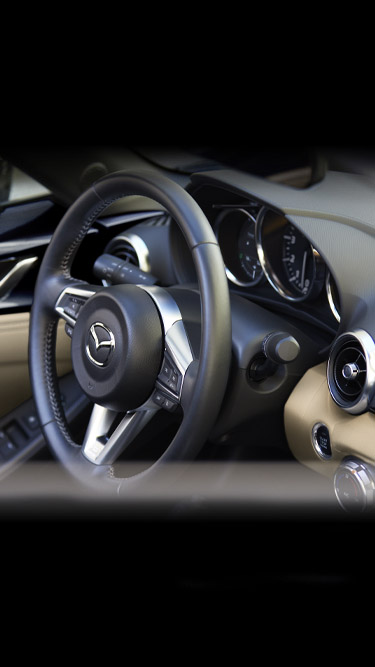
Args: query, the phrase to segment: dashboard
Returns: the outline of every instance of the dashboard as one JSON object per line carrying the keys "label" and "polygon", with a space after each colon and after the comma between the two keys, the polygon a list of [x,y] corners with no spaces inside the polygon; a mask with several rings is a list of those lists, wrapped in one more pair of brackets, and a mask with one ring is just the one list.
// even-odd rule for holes
{"label": "dashboard", "polygon": [[[316,246],[307,237],[303,231],[299,230],[285,214],[266,201],[260,202],[246,193],[242,195],[229,189],[199,183],[199,177],[191,191],[210,222],[221,249],[230,291],[264,306],[275,312],[279,312],[306,324],[316,327],[328,342],[335,334],[340,322],[340,301],[339,290],[328,263],[322,256]],[[196,279],[192,259],[180,232],[172,222],[170,236],[171,250],[176,278],[181,283],[193,283]]]}
{"label": "dashboard", "polygon": [[334,318],[339,322],[339,305],[335,296],[337,292],[327,266],[317,251],[305,236],[283,215],[265,206],[251,205],[247,208],[227,206],[216,218],[214,227],[219,244],[222,250],[228,280],[237,287],[250,288],[262,285],[266,280],[278,295],[287,301],[295,304],[301,302],[313,302],[325,291],[322,298],[327,300]]}
{"label": "dashboard", "polygon": [[[207,198],[196,197],[212,226],[221,250],[230,289],[242,295],[311,322],[331,333],[335,332],[340,319],[340,303],[338,289],[327,264],[313,245],[283,214],[254,201],[210,188]],[[194,267],[189,250],[176,224],[165,212],[154,208],[153,210],[102,216],[92,229],[75,263],[75,269],[80,278],[95,280],[95,272],[104,279],[95,263],[102,250],[155,276],[155,280],[163,285],[194,283],[196,279]],[[0,287],[7,297],[0,300],[0,309],[4,313],[27,308],[32,302],[32,286],[38,265],[50,240],[59,214],[47,198],[30,206],[22,205],[12,207],[13,213],[25,218],[22,235],[15,241],[1,238],[0,243],[2,277]],[[45,223],[48,211],[51,227]],[[35,229],[34,216],[38,222],[37,234]]]}
{"label": "dashboard", "polygon": [[[191,467],[194,485],[177,484],[162,507],[152,489],[139,505],[108,503],[112,531],[115,517],[121,517],[120,535],[127,517],[143,517],[141,534],[156,526],[156,543],[161,543],[159,515],[167,516],[165,536],[171,536],[175,550],[176,533],[171,522],[186,517],[214,517],[219,535],[207,553],[200,550],[211,576],[236,584],[242,595],[244,588],[238,573],[242,564],[252,594],[258,580],[263,598],[265,590],[274,593],[274,582],[267,588],[269,573],[285,566],[283,592],[301,580],[310,563],[313,575],[307,581],[320,597],[321,581],[334,581],[328,592],[336,594],[338,578],[329,579],[333,570],[357,569],[349,583],[356,591],[357,575],[367,564],[372,575],[372,558],[359,548],[357,538],[348,540],[347,516],[368,517],[375,504],[374,434],[375,430],[375,274],[375,192],[372,180],[357,174],[329,170],[318,183],[279,180],[212,164],[183,174],[166,162],[164,173],[187,190],[205,214],[221,250],[231,300],[233,360],[227,391],[213,432]],[[16,507],[17,516],[32,516],[34,505],[27,498],[36,499],[35,515],[52,517],[55,505],[63,516],[89,515],[96,519],[106,515],[99,495],[86,497],[61,467],[62,481],[42,432],[28,378],[28,333],[38,272],[61,219],[79,195],[81,167],[69,169],[70,187],[63,183],[61,161],[54,185],[50,163],[43,179],[48,189],[32,201],[12,201],[0,208],[0,508],[5,517]],[[195,266],[187,242],[171,214],[153,201],[131,196],[110,207],[96,219],[77,251],[71,273],[73,278],[104,288],[131,282],[168,290],[180,307],[193,347],[199,335],[199,298]],[[66,321],[60,320],[57,342],[58,374],[67,423],[78,443],[90,418],[92,408],[73,375],[71,360],[72,331]],[[179,426],[179,410],[160,412],[118,462],[129,469],[161,454]],[[271,360],[270,334],[281,332],[300,347],[292,346],[291,358]],[[197,568],[195,544],[212,541],[212,533],[204,524],[198,539],[187,539],[188,521],[182,523],[181,544]],[[242,532],[237,544],[231,531],[227,541],[234,568],[221,556],[225,540],[222,532],[228,516]],[[98,158],[85,158],[85,164],[107,164],[98,151]],[[315,517],[322,518],[323,529],[314,538]],[[108,162],[108,172],[133,166]],[[339,534],[331,530],[330,516],[339,520]],[[349,534],[358,536],[358,522],[349,525]],[[262,535],[256,532],[263,516],[267,519]],[[82,305],[77,297],[68,304],[74,310]],[[169,558],[162,553],[160,573]],[[182,559],[175,559],[176,580]],[[192,590],[191,581],[184,578],[185,589]],[[334,542],[335,559],[327,551]],[[135,166],[150,169],[150,162]],[[62,502],[67,494],[69,508]],[[141,576],[150,569],[147,562]]]}
{"label": "dashboard", "polygon": [[[226,397],[209,441],[213,448],[225,445],[227,454],[233,444],[245,459],[256,457],[295,459],[332,480],[344,459],[352,454],[369,464],[372,460],[371,446],[375,403],[375,375],[372,370],[375,327],[372,316],[375,292],[372,275],[375,223],[373,186],[365,177],[333,171],[311,186],[262,178],[232,169],[216,169],[175,176],[203,211],[221,250],[231,300],[233,361]],[[72,277],[104,288],[123,283],[168,289],[182,309],[194,350],[199,333],[197,274],[190,249],[176,221],[161,206],[142,197],[130,197],[108,208],[95,220],[73,259]],[[32,305],[36,276],[56,227],[66,209],[47,194],[36,201],[25,204],[12,203],[2,212],[0,298],[2,316],[27,315]],[[269,345],[270,335],[279,331],[290,344],[290,358],[278,358]],[[7,425],[20,423],[10,409],[0,430],[10,432]],[[249,442],[249,431],[258,435],[258,442],[273,441],[270,448]],[[72,330],[66,324],[62,336],[69,347]],[[33,444],[19,453],[33,454]],[[69,307],[80,307],[79,300],[73,300]],[[22,321],[26,331],[26,316]]]}

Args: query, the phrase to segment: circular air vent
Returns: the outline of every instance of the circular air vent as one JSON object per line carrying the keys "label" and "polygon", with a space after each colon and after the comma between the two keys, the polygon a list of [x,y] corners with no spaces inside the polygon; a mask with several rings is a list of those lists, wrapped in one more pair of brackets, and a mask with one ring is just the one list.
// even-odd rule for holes
{"label": "circular air vent", "polygon": [[129,231],[128,233],[120,235],[112,239],[107,245],[104,252],[113,255],[138,267],[143,271],[150,272],[149,250],[147,246],[141,237]]}
{"label": "circular air vent", "polygon": [[364,331],[356,331],[343,334],[337,338],[331,349],[328,364],[327,373],[329,390],[333,399],[340,407],[353,414],[358,414],[367,410],[374,394],[375,386],[375,376],[373,365],[375,358],[375,345],[373,339]]}
{"label": "circular air vent", "polygon": [[365,355],[361,346],[358,342],[349,342],[344,344],[337,354],[334,366],[334,377],[337,389],[343,399],[351,401],[356,400],[362,394],[366,381],[366,375],[367,367]]}
{"label": "circular air vent", "polygon": [[139,267],[139,262],[137,254],[135,249],[130,242],[123,238],[113,240],[116,242],[112,242],[106,247],[106,252],[133,264]]}

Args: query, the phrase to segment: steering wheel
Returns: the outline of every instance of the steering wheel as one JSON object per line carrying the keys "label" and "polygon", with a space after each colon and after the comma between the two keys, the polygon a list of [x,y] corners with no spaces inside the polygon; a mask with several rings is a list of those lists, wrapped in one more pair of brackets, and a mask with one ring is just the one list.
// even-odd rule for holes
{"label": "steering wheel", "polygon": [[[205,442],[216,419],[226,389],[231,359],[231,317],[228,286],[220,250],[209,222],[193,198],[179,185],[157,172],[117,172],[100,179],[79,197],[62,218],[47,249],[39,270],[30,320],[29,343],[29,361],[32,390],[43,434],[55,456],[74,477],[88,484],[113,489],[118,493],[157,476],[166,462],[193,460]],[[127,284],[103,286],[93,285],[71,277],[71,267],[79,246],[95,220],[115,201],[129,195],[138,195],[150,198],[166,209],[179,226],[191,251],[197,275],[201,304],[201,333],[199,357],[195,359],[179,306],[168,289],[156,286]],[[183,418],[175,436],[162,455],[145,470],[131,477],[119,478],[114,475],[113,463],[159,410],[173,411],[178,406],[182,407]],[[73,440],[65,416],[58,385],[55,354],[57,324],[61,316],[66,322],[71,338],[72,367],[79,385],[94,405],[83,443],[79,445]]]}

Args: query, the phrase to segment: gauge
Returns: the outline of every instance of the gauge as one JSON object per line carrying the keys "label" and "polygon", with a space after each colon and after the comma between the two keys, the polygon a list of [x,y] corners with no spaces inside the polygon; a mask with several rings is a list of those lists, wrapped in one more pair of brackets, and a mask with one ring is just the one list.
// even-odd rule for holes
{"label": "gauge", "polygon": [[284,216],[264,207],[259,213],[256,226],[256,235],[258,254],[264,272],[267,278],[276,291],[289,301],[299,301],[315,297],[320,291],[324,283],[325,266],[318,253],[304,235]]}
{"label": "gauge", "polygon": [[255,235],[256,220],[247,210],[240,208],[231,208],[221,212],[217,219],[215,227],[216,234],[222,254],[228,279],[235,284],[239,286],[252,286],[258,284],[263,277],[263,271],[258,256]]}
{"label": "gauge", "polygon": [[308,295],[315,276],[315,270],[313,249],[305,237],[291,224],[286,226],[282,239],[282,260],[288,286],[290,291],[301,297]]}

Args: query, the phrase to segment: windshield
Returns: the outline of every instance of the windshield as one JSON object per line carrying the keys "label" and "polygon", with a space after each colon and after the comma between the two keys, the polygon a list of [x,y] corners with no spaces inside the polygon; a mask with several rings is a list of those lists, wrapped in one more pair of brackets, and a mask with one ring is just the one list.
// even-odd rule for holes
{"label": "windshield", "polygon": [[29,176],[0,156],[0,204],[20,202],[45,196],[50,194],[49,190]]}

